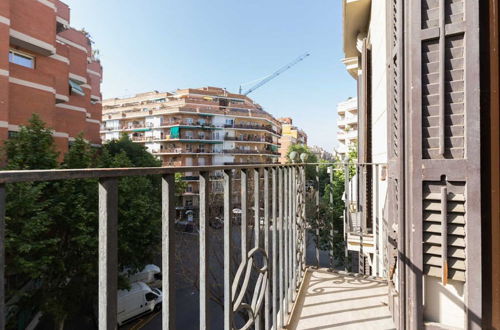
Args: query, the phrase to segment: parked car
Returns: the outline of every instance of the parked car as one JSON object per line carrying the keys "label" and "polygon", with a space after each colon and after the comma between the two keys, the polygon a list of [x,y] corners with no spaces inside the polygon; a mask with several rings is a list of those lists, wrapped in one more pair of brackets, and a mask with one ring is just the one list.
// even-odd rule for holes
{"label": "parked car", "polygon": [[126,322],[141,315],[149,313],[161,307],[163,296],[161,290],[155,288],[153,289],[143,282],[136,282],[131,284],[130,290],[119,290],[117,294],[118,304],[117,318],[118,324],[120,326]]}

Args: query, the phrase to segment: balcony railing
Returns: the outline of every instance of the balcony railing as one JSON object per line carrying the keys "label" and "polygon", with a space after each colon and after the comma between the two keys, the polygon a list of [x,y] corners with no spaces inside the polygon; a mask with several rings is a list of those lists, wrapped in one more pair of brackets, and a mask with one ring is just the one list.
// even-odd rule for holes
{"label": "balcony railing", "polygon": [[[176,327],[175,315],[176,271],[178,261],[175,257],[175,222],[176,218],[175,173],[198,173],[199,185],[195,188],[199,198],[198,240],[199,246],[199,327],[205,329],[213,311],[209,306],[209,286],[213,280],[209,275],[209,261],[208,248],[211,238],[207,231],[210,224],[208,207],[211,190],[210,180],[216,177],[222,181],[223,191],[222,211],[223,241],[223,319],[224,329],[280,329],[287,326],[296,304],[300,304],[299,289],[306,274],[306,239],[308,230],[319,238],[320,226],[314,225],[306,217],[306,199],[309,194],[315,196],[317,214],[311,218],[319,218],[320,192],[319,174],[314,182],[307,182],[306,177],[306,164],[245,164],[228,166],[169,167],[145,168],[57,170],[12,171],[0,171],[0,330],[5,328],[5,232],[6,183],[56,181],[80,179],[96,179],[99,199],[98,210],[99,218],[98,223],[99,243],[98,258],[99,270],[98,313],[99,329],[115,329],[117,324],[118,252],[118,182],[123,177],[161,175],[162,213],[162,283],[163,297],[162,321],[163,329],[172,329]],[[351,224],[351,197],[359,191],[378,192],[378,185],[372,190],[366,189],[371,182],[377,182],[384,166],[380,164],[337,164],[330,167],[330,171],[343,171],[345,179],[344,237],[357,228]],[[239,223],[234,223],[235,192],[240,205]],[[358,231],[363,233],[366,225],[361,221]],[[316,244],[316,260],[319,265],[319,248]],[[178,162],[172,162],[168,165],[178,166]],[[372,168],[374,177],[368,176]]]}
{"label": "balcony railing", "polygon": [[255,150],[235,149],[225,149],[224,148],[223,153],[234,154],[241,154],[260,155],[280,155],[280,153],[276,151],[266,150]]}
{"label": "balcony railing", "polygon": [[243,137],[245,138],[235,137],[225,136],[224,139],[225,141],[229,141],[248,142],[255,142],[270,143],[272,144],[273,143],[272,139],[267,138],[263,137]]}
{"label": "balcony railing", "polygon": [[233,124],[231,125],[227,124],[223,126],[226,128],[233,128],[249,130],[255,129],[256,130],[264,130],[278,135],[281,133],[271,128],[273,127],[265,125],[261,125],[255,124],[257,125],[247,124]]}
{"label": "balcony railing", "polygon": [[[224,201],[224,259],[223,281],[224,289],[224,329],[234,329],[236,314],[245,316],[246,328],[261,322],[268,330],[273,323],[277,329],[282,327],[305,271],[304,191],[305,181],[304,167],[300,165],[244,165],[238,166],[182,167],[62,170],[0,171],[0,271],[0,308],[5,309],[4,273],[5,259],[4,248],[5,236],[5,183],[32,182],[93,178],[98,180],[99,204],[99,250],[98,254],[99,272],[98,311],[99,329],[115,329],[117,323],[118,253],[118,183],[121,178],[130,176],[161,175],[162,210],[162,247],[163,329],[175,329],[175,272],[176,268],[174,236],[175,208],[175,172],[199,172],[199,227],[200,325],[208,324],[210,310],[208,306],[208,246],[210,238],[207,234],[208,221],[209,174],[214,171],[223,171]],[[250,197],[248,182],[252,179],[257,189],[253,189],[253,199],[255,203],[254,220],[254,239],[249,241],[247,233],[249,219],[249,209],[244,202],[241,207],[241,231],[240,242],[234,242],[232,214],[232,186],[234,174],[239,174],[242,201]],[[241,253],[241,260],[233,279],[234,258],[235,253]],[[0,310],[0,328],[5,326],[4,313]],[[251,272],[255,272],[256,282],[252,284],[249,278]],[[262,197],[264,210],[261,215],[259,202]],[[264,190],[258,189],[262,180]],[[247,300],[246,295],[249,291],[251,299]],[[241,244],[240,250],[234,249]]]}

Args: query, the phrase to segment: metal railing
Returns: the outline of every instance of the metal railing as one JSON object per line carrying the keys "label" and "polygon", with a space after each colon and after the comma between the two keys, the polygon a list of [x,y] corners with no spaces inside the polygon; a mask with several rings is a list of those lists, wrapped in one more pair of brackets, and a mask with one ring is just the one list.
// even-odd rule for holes
{"label": "metal railing", "polygon": [[[175,282],[174,277],[176,268],[174,227],[176,214],[175,201],[175,173],[199,172],[199,287],[200,329],[209,328],[210,313],[208,288],[210,279],[208,275],[209,262],[208,249],[210,238],[208,234],[209,219],[208,206],[210,172],[223,172],[223,253],[224,329],[241,328],[278,329],[284,326],[305,271],[305,166],[300,164],[280,165],[248,164],[230,166],[134,168],[58,170],[0,171],[0,329],[5,329],[5,234],[6,184],[22,182],[33,182],[97,178],[98,199],[98,317],[99,329],[116,329],[117,323],[118,258],[118,185],[120,178],[132,176],[161,175],[162,213],[162,277],[163,299],[162,321],[163,329],[175,329]],[[240,250],[234,248],[234,225],[232,221],[234,175],[239,175],[241,201]],[[241,252],[241,263],[236,267],[233,254]],[[247,230],[253,221],[253,236]],[[250,281],[250,275],[253,271],[256,281]],[[249,182],[253,183],[252,194],[249,189]],[[249,218],[251,208],[254,221]],[[245,325],[236,325],[243,319]],[[231,268],[237,268],[236,274],[232,272]]]}

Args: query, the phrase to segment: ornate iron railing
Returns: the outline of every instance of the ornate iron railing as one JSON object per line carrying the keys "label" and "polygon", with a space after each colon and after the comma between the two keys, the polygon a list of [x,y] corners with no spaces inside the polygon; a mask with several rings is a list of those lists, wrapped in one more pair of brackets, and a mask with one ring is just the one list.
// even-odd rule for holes
{"label": "ornate iron railing", "polygon": [[[305,270],[305,242],[306,238],[305,209],[305,166],[300,164],[278,165],[261,164],[227,166],[138,168],[17,171],[0,171],[0,329],[5,329],[5,218],[6,200],[5,185],[10,183],[98,178],[99,211],[98,238],[99,242],[98,261],[99,278],[98,311],[99,329],[115,329],[117,325],[118,252],[118,183],[121,178],[131,176],[161,175],[162,211],[162,271],[163,304],[162,319],[163,329],[175,329],[175,284],[174,276],[177,265],[175,259],[175,173],[199,172],[199,285],[200,329],[206,329],[210,326],[208,259],[208,247],[210,239],[208,232],[209,222],[208,207],[210,191],[210,173],[216,171],[223,172],[223,226],[224,248],[223,266],[224,302],[224,329],[247,329],[253,327],[257,329],[279,329],[285,325]],[[241,199],[240,249],[235,249],[233,215],[233,177],[238,174]],[[253,239],[248,239],[247,229],[251,227],[250,208],[253,216]],[[234,253],[241,253],[241,263],[235,268]],[[249,184],[251,180],[254,186],[250,195]],[[232,267],[237,269],[233,279]],[[253,200],[253,209],[249,206]]]}

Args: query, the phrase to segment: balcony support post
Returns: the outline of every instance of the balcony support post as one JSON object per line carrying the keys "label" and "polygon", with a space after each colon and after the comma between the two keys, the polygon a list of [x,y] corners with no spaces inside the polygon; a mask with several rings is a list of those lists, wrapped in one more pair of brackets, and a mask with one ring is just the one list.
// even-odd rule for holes
{"label": "balcony support post", "polygon": [[101,178],[98,185],[99,205],[99,263],[98,268],[99,284],[98,299],[99,329],[104,330],[111,330],[116,329],[117,323],[117,307],[118,255],[117,251],[118,229],[118,178]]}
{"label": "balcony support post", "polygon": [[163,175],[162,180],[162,281],[163,297],[162,328],[172,330],[176,328],[175,319],[175,244],[175,193],[175,173]]}

